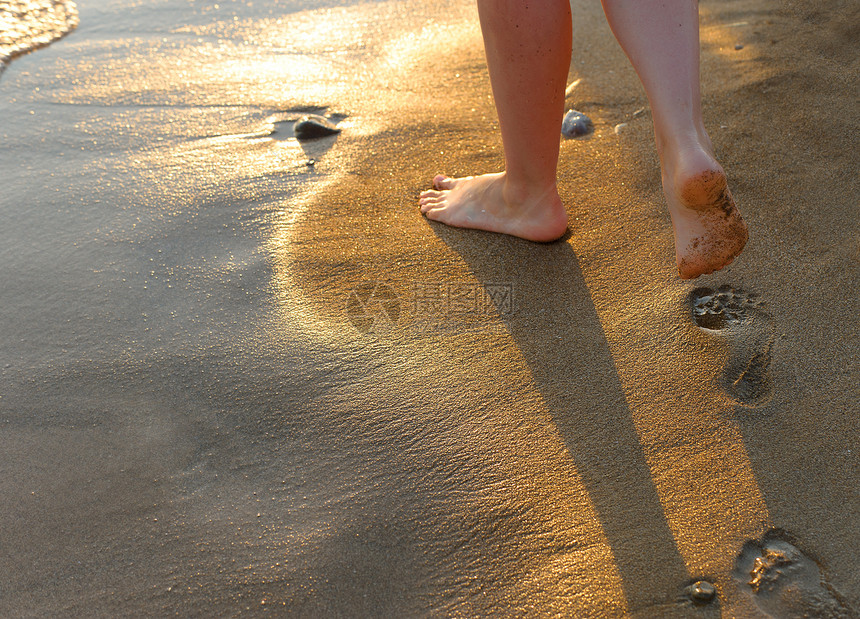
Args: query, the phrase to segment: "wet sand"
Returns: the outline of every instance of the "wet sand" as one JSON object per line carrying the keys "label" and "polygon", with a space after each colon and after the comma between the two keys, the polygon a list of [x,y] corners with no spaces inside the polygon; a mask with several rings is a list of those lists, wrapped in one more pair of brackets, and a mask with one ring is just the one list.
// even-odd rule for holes
{"label": "wet sand", "polygon": [[[707,126],[751,230],[750,245],[730,268],[692,282],[678,280],[645,96],[595,4],[574,4],[574,52],[569,81],[582,79],[567,100],[596,123],[593,136],[562,142],[561,194],[568,207],[571,233],[558,243],[538,244],[484,232],[449,229],[421,218],[415,199],[434,175],[496,171],[503,160],[472,2],[385,2],[331,7],[157,4],[79,3],[81,25],[71,36],[12,62],[0,78],[0,151],[2,260],[0,367],[1,531],[0,616],[149,614],[226,615],[288,611],[299,616],[535,615],[669,617],[858,616],[860,579],[854,543],[860,538],[860,448],[857,441],[858,332],[852,300],[858,294],[857,65],[850,3],[734,1],[702,4],[703,87]],[[290,121],[309,111],[340,116],[341,135],[301,144],[290,138]],[[687,586],[701,578],[716,585],[716,600],[696,605]]]}

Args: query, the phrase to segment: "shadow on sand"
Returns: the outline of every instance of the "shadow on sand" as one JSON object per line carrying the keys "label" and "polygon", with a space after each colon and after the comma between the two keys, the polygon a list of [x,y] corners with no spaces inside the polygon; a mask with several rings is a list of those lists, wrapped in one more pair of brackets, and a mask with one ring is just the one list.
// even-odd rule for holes
{"label": "shadow on sand", "polygon": [[602,327],[573,249],[564,240],[549,244],[539,244],[489,233],[451,229],[439,224],[432,224],[438,237],[465,260],[478,282],[504,282],[513,285],[514,309],[506,323],[526,363],[594,505],[621,577],[629,611],[634,612],[675,601],[690,577],[674,541],[641,446]]}

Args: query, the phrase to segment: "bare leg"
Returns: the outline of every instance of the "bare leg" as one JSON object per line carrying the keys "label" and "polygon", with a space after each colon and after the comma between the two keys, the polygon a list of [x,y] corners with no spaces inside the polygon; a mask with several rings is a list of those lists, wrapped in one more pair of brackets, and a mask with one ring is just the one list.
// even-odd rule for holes
{"label": "bare leg", "polygon": [[509,234],[536,241],[551,241],[561,236],[567,228],[567,216],[558,194],[556,179],[561,125],[564,109],[564,91],[571,55],[571,19],[569,0],[477,0],[491,82],[500,124],[505,156],[505,172],[455,179],[439,175],[434,180],[435,189],[423,192],[420,198],[421,211],[429,218],[457,227],[476,228]]}
{"label": "bare leg", "polygon": [[724,171],[714,157],[711,142],[703,125],[699,84],[699,51],[698,8],[696,0],[601,0],[610,26],[641,79],[652,109],[657,148],[661,161],[663,186],[674,228],[677,265],[681,278],[693,278],[719,269],[730,263],[741,252],[748,238],[747,228],[729,192]]}

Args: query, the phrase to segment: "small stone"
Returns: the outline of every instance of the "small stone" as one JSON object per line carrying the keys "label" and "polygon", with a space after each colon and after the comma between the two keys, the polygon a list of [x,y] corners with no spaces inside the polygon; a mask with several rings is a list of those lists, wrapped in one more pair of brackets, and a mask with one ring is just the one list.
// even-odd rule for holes
{"label": "small stone", "polygon": [[577,137],[585,135],[593,131],[593,123],[587,116],[575,110],[569,110],[564,117],[562,127],[562,134],[567,137]]}
{"label": "small stone", "polygon": [[305,165],[308,167],[312,167],[316,164],[315,159],[310,159],[308,160],[307,160]]}
{"label": "small stone", "polygon": [[614,128],[615,135],[616,134],[618,134],[624,131],[628,128],[628,124],[626,123],[618,123]]}
{"label": "small stone", "polygon": [[744,45],[742,44],[736,44],[734,47],[735,50],[740,50],[744,48]]}
{"label": "small stone", "polygon": [[327,136],[339,133],[341,130],[334,125],[331,121],[324,117],[317,115],[305,115],[298,119],[293,126],[293,130],[295,137],[299,140],[309,140]]}
{"label": "small stone", "polygon": [[697,603],[708,603],[714,600],[716,596],[716,589],[714,585],[706,581],[697,581],[688,587],[689,594],[692,600]]}

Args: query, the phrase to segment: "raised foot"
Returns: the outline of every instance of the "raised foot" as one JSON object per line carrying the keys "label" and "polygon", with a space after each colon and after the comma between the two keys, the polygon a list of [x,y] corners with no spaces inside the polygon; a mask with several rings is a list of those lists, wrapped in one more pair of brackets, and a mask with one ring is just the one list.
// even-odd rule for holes
{"label": "raised foot", "polygon": [[533,241],[544,242],[554,241],[563,235],[567,228],[567,215],[554,184],[544,187],[514,187],[503,173],[453,179],[442,175],[435,176],[433,189],[422,192],[419,199],[420,211],[429,219],[455,227],[478,229],[507,234]]}
{"label": "raised foot", "polygon": [[676,260],[680,278],[689,279],[714,272],[728,265],[740,254],[748,239],[748,229],[734,202],[722,168],[709,156],[701,152],[670,179],[665,175],[663,180],[664,190],[672,219],[675,236]]}

